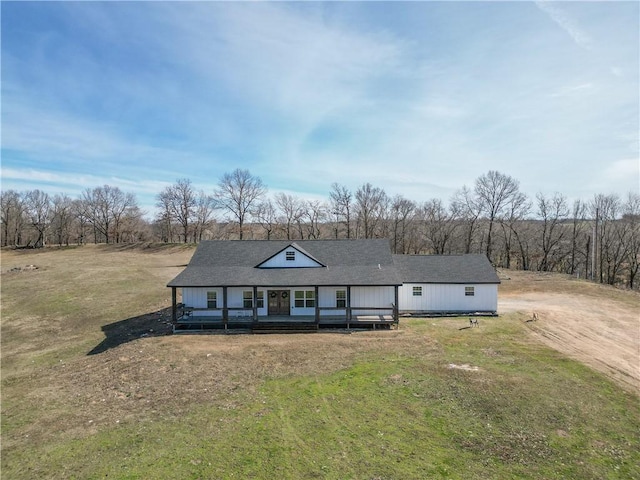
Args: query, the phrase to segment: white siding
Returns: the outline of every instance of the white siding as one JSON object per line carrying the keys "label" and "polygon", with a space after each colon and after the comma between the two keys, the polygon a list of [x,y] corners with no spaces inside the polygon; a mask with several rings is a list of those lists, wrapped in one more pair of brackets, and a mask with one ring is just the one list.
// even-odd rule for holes
{"label": "white siding", "polygon": [[[497,284],[404,284],[399,290],[399,311],[404,312],[467,312],[484,311],[493,312],[497,311]],[[422,286],[422,296],[413,296],[413,286]],[[474,296],[465,296],[465,287],[474,287]]]}
{"label": "white siding", "polygon": [[385,287],[351,287],[351,305],[354,315],[370,315],[389,314],[391,310],[387,312],[383,311],[368,310],[358,309],[358,307],[368,307],[387,308],[391,309],[395,299],[394,286],[387,286]]}
{"label": "white siding", "polygon": [[[351,305],[356,315],[366,315],[389,314],[390,311],[382,311],[359,309],[361,307],[391,308],[394,301],[394,287],[351,287]],[[258,308],[258,316],[268,316],[268,290],[290,290],[290,314],[297,316],[315,316],[315,307],[295,307],[295,291],[315,291],[314,285],[305,287],[262,287],[257,290],[262,291],[264,296],[264,308]],[[217,291],[217,308],[221,309],[223,305],[223,291],[222,287],[208,288],[182,288],[182,299],[185,306],[197,309],[207,309],[207,291]],[[243,291],[252,291],[252,287],[228,287],[227,292],[227,304],[230,317],[250,316],[252,312],[237,310],[243,307]],[[344,287],[319,287],[317,302],[320,307],[336,307],[336,290],[348,290]],[[222,316],[222,310],[194,310],[193,316]],[[322,316],[346,315],[346,309],[321,311]]]}
{"label": "white siding", "polygon": [[291,315],[300,316],[315,316],[315,307],[295,307],[295,291],[314,291],[316,287],[312,286],[307,286],[305,287],[299,287],[291,288],[290,297],[290,309]]}
{"label": "white siding", "polygon": [[[185,288],[182,289],[182,298],[185,306],[196,309],[207,309],[207,291],[217,291],[217,308],[223,308],[223,290],[221,287],[209,288],[204,287],[194,288]],[[243,307],[243,291],[252,291],[253,287],[243,288],[237,288],[229,288],[227,293],[228,297],[227,302],[230,317],[237,316],[250,316],[251,312],[246,311],[234,310]],[[222,310],[195,310],[192,316],[222,316]],[[264,308],[258,308],[258,315],[267,315],[267,296],[266,289],[260,288],[257,291],[263,291],[264,299]]]}
{"label": "white siding", "polygon": [[[207,292],[212,291],[217,292],[217,307],[222,308],[223,296],[222,288],[208,288],[204,287],[194,288],[185,288],[182,289],[182,299],[185,306],[196,309],[207,309]],[[220,316],[222,315],[221,311],[214,311],[216,310],[209,311],[195,310],[192,316]]]}
{"label": "white siding", "polygon": [[[295,268],[322,267],[319,263],[300,252],[294,248],[287,248],[259,266],[262,268]],[[295,252],[295,260],[286,260],[286,252]]]}
{"label": "white siding", "polygon": [[[346,292],[346,287],[319,287],[319,307],[336,307],[336,291],[341,290]],[[329,310],[320,312],[321,316],[333,316],[346,315],[346,309],[341,309],[339,310]]]}

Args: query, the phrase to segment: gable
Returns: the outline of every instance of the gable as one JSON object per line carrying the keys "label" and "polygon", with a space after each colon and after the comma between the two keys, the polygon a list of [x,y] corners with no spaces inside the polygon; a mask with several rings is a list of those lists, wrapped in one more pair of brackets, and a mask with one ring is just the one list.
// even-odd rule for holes
{"label": "gable", "polygon": [[[389,286],[402,284],[393,261],[388,240],[380,239],[361,239],[357,240],[300,240],[295,242],[284,240],[219,240],[201,241],[186,269],[167,285],[173,287],[243,286],[260,285],[264,286],[329,285]],[[286,253],[291,246],[295,251],[295,260],[286,261]],[[298,268],[287,268],[287,262],[291,265],[293,261]]]}
{"label": "gable", "polygon": [[266,269],[269,268],[320,268],[325,266],[294,242],[278,252],[256,266],[256,268]]}

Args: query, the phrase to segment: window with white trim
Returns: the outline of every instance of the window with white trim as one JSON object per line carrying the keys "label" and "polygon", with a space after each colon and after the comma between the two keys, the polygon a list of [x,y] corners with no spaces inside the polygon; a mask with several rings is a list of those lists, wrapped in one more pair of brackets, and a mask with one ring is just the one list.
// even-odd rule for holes
{"label": "window with white trim", "polygon": [[257,308],[264,308],[264,291],[257,291]]}
{"label": "window with white trim", "polygon": [[285,257],[286,259],[286,261],[295,261],[295,251],[286,251]]}
{"label": "window with white trim", "polygon": [[207,308],[211,309],[216,308],[217,308],[217,292],[215,291],[207,291]]}
{"label": "window with white trim", "polygon": [[336,307],[341,308],[346,308],[346,290],[337,290],[336,293]]}
{"label": "window with white trim", "polygon": [[465,296],[474,296],[475,294],[475,290],[473,286],[466,286],[465,289]]}
{"label": "window with white trim", "polygon": [[315,307],[315,290],[308,290],[306,291],[295,291],[294,307],[299,308],[305,308],[303,307],[311,308]]}
{"label": "window with white trim", "polygon": [[253,308],[253,292],[251,291],[243,291],[243,307],[246,308]]}
{"label": "window with white trim", "polygon": [[413,289],[413,296],[422,296],[422,286],[414,286]]}

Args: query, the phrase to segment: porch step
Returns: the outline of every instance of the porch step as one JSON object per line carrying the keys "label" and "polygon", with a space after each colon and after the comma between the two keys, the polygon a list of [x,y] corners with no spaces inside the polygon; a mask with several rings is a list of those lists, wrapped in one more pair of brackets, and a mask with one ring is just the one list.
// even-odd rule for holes
{"label": "porch step", "polygon": [[289,323],[285,322],[261,322],[252,324],[252,333],[256,334],[279,333],[307,333],[316,332],[318,329],[318,325],[314,322],[311,323],[307,322],[293,322]]}

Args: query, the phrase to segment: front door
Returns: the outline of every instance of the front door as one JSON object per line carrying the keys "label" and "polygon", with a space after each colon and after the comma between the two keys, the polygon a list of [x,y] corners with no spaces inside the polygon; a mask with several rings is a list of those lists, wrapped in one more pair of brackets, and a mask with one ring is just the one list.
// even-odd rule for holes
{"label": "front door", "polygon": [[290,292],[287,290],[270,290],[266,293],[268,294],[268,315],[290,315]]}

